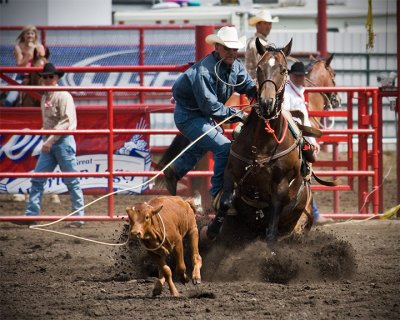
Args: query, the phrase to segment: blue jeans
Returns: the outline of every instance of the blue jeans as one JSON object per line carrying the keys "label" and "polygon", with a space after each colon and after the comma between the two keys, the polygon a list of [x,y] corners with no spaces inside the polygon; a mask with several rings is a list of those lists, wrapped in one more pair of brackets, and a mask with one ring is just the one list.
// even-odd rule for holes
{"label": "blue jeans", "polygon": [[316,203],[315,199],[313,197],[312,206],[312,213],[314,217],[314,221],[318,221],[320,217],[320,214],[317,206]]}
{"label": "blue jeans", "polygon": [[[231,141],[223,135],[223,131],[219,126],[210,131],[208,134],[198,141],[174,162],[173,166],[177,174],[179,179],[186,175],[209,150],[213,153],[214,165],[214,173],[211,179],[211,185],[210,194],[214,198],[223,186],[224,172],[227,162],[231,145]],[[175,123],[180,132],[192,142],[215,125],[214,121],[210,118],[206,117],[199,112],[185,109],[182,105],[177,104],[175,109],[174,116]]]}
{"label": "blue jeans", "polygon": [[[48,153],[41,152],[34,171],[37,172],[53,172],[58,163],[62,172],[77,172],[76,145],[73,135],[67,135],[61,137],[51,148],[50,152]],[[30,192],[29,200],[26,211],[26,215],[31,216],[39,215],[42,196],[47,178],[32,178],[31,181],[32,184]],[[80,209],[76,214],[83,217],[84,213],[83,207],[84,203],[83,192],[82,192],[78,178],[74,177],[72,178],[63,178],[63,181],[67,187],[71,197],[72,207],[73,212]]]}

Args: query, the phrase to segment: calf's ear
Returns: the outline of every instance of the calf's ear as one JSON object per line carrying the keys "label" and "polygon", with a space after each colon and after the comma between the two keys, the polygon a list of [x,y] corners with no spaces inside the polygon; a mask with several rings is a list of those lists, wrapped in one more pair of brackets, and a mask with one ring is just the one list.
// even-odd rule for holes
{"label": "calf's ear", "polygon": [[163,207],[162,203],[161,205],[154,207],[153,206],[152,213],[154,215],[160,212]]}
{"label": "calf's ear", "polygon": [[135,209],[134,205],[133,207],[126,207],[126,212],[129,213],[135,210]]}

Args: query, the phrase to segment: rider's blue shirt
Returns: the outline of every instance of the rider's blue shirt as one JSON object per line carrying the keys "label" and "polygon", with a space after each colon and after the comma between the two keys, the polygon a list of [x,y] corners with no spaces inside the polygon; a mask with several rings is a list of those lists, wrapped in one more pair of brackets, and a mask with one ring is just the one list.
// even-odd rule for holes
{"label": "rider's blue shirt", "polygon": [[230,66],[223,63],[218,63],[220,60],[219,55],[214,51],[180,75],[173,86],[173,96],[178,105],[184,106],[185,109],[197,112],[201,112],[203,116],[210,117],[218,121],[237,113],[237,110],[231,107],[225,107],[224,105],[234,91],[241,94],[246,94],[251,97],[256,96],[256,85],[247,72],[241,62],[237,60]]}

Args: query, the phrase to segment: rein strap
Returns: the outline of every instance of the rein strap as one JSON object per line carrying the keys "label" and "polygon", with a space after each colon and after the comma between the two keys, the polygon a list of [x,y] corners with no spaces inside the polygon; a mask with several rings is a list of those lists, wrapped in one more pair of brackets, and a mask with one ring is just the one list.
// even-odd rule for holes
{"label": "rein strap", "polygon": [[288,122],[284,116],[285,125],[283,133],[280,140],[278,140],[275,134],[275,131],[272,127],[271,129],[270,123],[269,121],[265,121],[266,128],[264,129],[269,133],[270,133],[278,144],[281,144],[283,141],[286,135],[288,127]]}

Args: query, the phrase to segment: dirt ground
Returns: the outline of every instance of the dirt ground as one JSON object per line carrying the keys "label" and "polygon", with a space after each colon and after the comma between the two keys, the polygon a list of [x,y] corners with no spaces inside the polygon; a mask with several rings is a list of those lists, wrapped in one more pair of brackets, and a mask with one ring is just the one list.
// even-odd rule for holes
{"label": "dirt ground", "polygon": [[[259,241],[228,249],[217,244],[207,250],[203,249],[202,283],[196,286],[190,283],[185,285],[175,282],[181,294],[180,298],[170,298],[167,286],[160,297],[152,298],[151,293],[157,271],[140,245],[131,240],[128,245],[115,247],[97,244],[77,238],[36,230],[6,222],[0,222],[0,319],[144,319],[356,319],[398,319],[400,311],[400,219],[389,220],[340,221],[313,227],[310,233],[300,240],[281,240],[275,248],[269,248],[266,243]],[[94,240],[112,243],[123,243],[126,238],[126,221],[115,222],[87,222],[81,229],[65,229],[65,221],[48,228],[54,230]],[[396,193],[395,161],[392,154],[385,154],[385,175],[390,165],[394,166],[384,183],[384,210],[396,206]],[[25,204],[12,202],[10,196],[2,195],[0,199],[0,215],[17,215],[23,213]],[[63,196],[61,205],[51,205],[47,196],[44,203],[45,213],[69,212],[69,201],[67,196]],[[344,212],[353,212],[358,205],[353,192],[341,196],[341,205]],[[331,195],[318,191],[317,198],[322,213],[331,211]],[[121,196],[116,199],[118,212],[122,212],[126,206],[140,200]],[[105,213],[107,201],[101,201],[88,208],[87,214]],[[88,195],[86,202],[96,198]]]}

